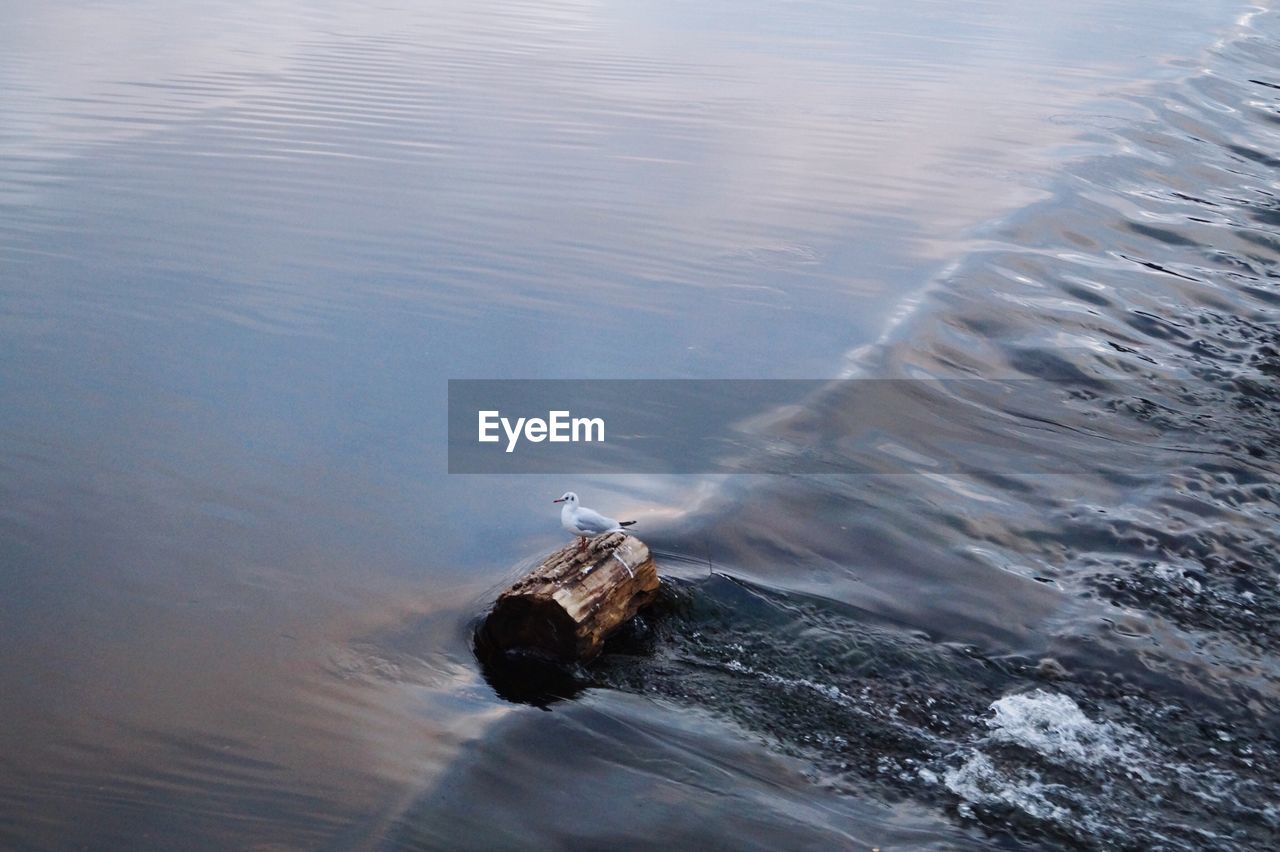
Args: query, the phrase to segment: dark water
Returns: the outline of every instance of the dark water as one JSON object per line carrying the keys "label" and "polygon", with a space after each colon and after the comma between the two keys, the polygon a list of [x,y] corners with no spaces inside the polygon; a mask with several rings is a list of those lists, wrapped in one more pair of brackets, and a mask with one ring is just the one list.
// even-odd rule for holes
{"label": "dark water", "polygon": [[[1234,3],[670,4],[655,6],[266,3],[0,5],[0,666],[0,844],[16,848],[557,848],[662,844],[738,848],[1052,847],[1273,849],[1280,840],[1280,511],[1279,24],[1271,12]],[[825,378],[984,379],[946,386],[978,418],[1001,412],[998,383],[1050,378],[1076,387],[1075,408],[1044,424],[1044,447],[1124,445],[1137,427],[1165,436],[1143,450],[1153,464],[1084,473],[767,477],[450,477],[443,472],[447,378]],[[550,499],[569,486],[592,505],[638,517],[670,580],[660,605],[542,707],[504,700],[470,654],[469,625],[500,585],[561,540]],[[773,426],[768,438],[861,453],[843,386]]]}

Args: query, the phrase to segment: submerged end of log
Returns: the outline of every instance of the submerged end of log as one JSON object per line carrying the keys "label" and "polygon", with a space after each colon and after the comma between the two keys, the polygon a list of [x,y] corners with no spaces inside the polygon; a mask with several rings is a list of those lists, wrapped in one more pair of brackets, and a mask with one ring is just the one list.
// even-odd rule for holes
{"label": "submerged end of log", "polygon": [[634,536],[622,532],[602,535],[590,540],[580,553],[576,542],[555,552],[500,595],[477,632],[477,650],[484,654],[519,651],[562,662],[587,661],[599,654],[606,638],[655,598],[660,585],[656,565],[647,546]]}

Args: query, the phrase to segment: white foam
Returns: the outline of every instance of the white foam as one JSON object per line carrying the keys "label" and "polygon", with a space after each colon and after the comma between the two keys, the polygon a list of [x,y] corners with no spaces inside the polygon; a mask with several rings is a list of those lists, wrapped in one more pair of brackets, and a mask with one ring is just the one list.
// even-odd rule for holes
{"label": "white foam", "polygon": [[1202,584],[1182,570],[1166,563],[1159,563],[1152,571],[1154,576],[1172,585],[1182,585],[1193,593],[1198,594],[1203,590]]}
{"label": "white foam", "polygon": [[1070,811],[1050,799],[1051,794],[1066,795],[1068,791],[1059,785],[1045,784],[1034,771],[1025,770],[1012,774],[999,770],[987,755],[979,751],[972,754],[965,763],[958,767],[946,770],[943,780],[947,788],[964,800],[977,804],[1011,806],[1039,819],[1061,821],[1070,816]]}
{"label": "white foam", "polygon": [[769,683],[790,689],[804,689],[816,693],[833,702],[851,706],[856,703],[854,698],[848,695],[835,686],[814,681],[804,678],[788,678],[755,669],[742,663],[735,659],[725,664],[726,668],[736,673],[751,675]]}
{"label": "white foam", "polygon": [[1091,721],[1070,696],[1036,690],[1026,693],[1005,696],[992,703],[993,717],[985,722],[991,730],[990,740],[1020,745],[1051,757],[1067,758],[1081,763],[1094,764],[1106,761],[1123,760],[1130,762],[1135,755],[1129,744],[1140,738],[1136,732],[1115,723]]}
{"label": "white foam", "polygon": [[[923,769],[917,774],[928,783],[940,783],[969,805],[1011,807],[1035,818],[1070,825],[1091,835],[1100,836],[1110,830],[1108,818],[1099,819],[1098,807],[1106,814],[1106,800],[1086,806],[1087,799],[1108,789],[1107,777],[1117,772],[1158,784],[1153,774],[1159,772],[1144,755],[1150,744],[1139,732],[1118,723],[1091,720],[1070,696],[1038,690],[1005,696],[990,704],[991,716],[984,721],[990,732],[970,745],[951,754],[951,766],[942,771]],[[1032,752],[1050,764],[1096,767],[1086,773],[1099,788],[1092,793],[1045,781],[1041,771],[1047,767],[1032,765],[1016,753],[992,750],[995,745],[1013,745]]]}

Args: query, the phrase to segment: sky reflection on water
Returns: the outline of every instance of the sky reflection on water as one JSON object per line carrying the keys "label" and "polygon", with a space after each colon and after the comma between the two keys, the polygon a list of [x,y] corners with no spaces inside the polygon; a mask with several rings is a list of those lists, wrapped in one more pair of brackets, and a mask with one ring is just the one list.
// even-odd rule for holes
{"label": "sky reflection on water", "polygon": [[[445,475],[445,381],[449,378],[822,378],[840,373],[846,353],[877,340],[938,272],[973,244],[972,228],[1049,195],[1063,163],[1095,152],[1097,131],[1142,114],[1127,93],[1186,74],[1239,7],[1233,3],[759,4],[379,4],[279,2],[4,4],[0,44],[0,536],[4,657],[0,664],[0,827],[21,842],[128,844],[139,832],[347,845],[385,830],[389,815],[424,789],[495,719],[517,712],[493,698],[469,660],[464,617],[512,568],[560,539],[546,496],[565,490],[558,478],[452,478]],[[631,477],[588,480],[595,506],[649,509],[659,536],[715,489],[715,480]],[[396,640],[404,661],[364,638],[420,617],[425,636]]]}

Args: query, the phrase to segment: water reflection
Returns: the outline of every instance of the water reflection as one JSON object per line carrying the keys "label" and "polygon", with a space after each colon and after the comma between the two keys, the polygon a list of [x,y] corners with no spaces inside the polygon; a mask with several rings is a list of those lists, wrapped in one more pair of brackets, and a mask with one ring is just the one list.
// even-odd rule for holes
{"label": "water reflection", "polygon": [[[933,803],[883,806],[814,794],[805,761],[728,727],[714,709],[597,690],[548,714],[497,699],[471,661],[466,622],[502,579],[557,540],[544,497],[566,489],[557,478],[451,479],[444,475],[444,384],[447,377],[825,377],[843,368],[839,353],[876,340],[897,319],[902,364],[1009,366],[990,338],[1021,324],[1058,326],[1062,344],[1089,350],[1087,310],[1010,288],[988,308],[921,328],[901,306],[952,259],[1008,242],[1028,249],[999,267],[1012,282],[1079,253],[1074,291],[1135,309],[1121,347],[1173,330],[1161,301],[1214,299],[1192,262],[1149,253],[1152,231],[1097,226],[1097,211],[1152,201],[1156,186],[1200,199],[1231,164],[1172,170],[1166,139],[1132,136],[1119,197],[1059,193],[1062,164],[1114,146],[1111,131],[1156,114],[1138,95],[1181,74],[1234,13],[1234,3],[974,3],[728,5],[474,4],[188,3],[118,2],[7,5],[0,35],[0,583],[0,716],[0,838],[15,845],[135,845],[139,836],[208,838],[208,845],[359,845],[491,827],[495,841],[531,818],[569,742],[576,786],[612,777],[618,802],[637,794],[680,827],[734,840],[804,836],[816,843],[966,837]],[[777,587],[847,602],[905,624],[938,623],[937,642],[980,643],[994,653],[1072,652],[1078,603],[1031,577],[1001,583],[1016,619],[991,619],[984,582],[994,563],[1014,574],[1009,537],[1060,547],[1038,528],[943,512],[961,486],[997,507],[1016,504],[1017,483],[939,483],[921,496],[881,483],[856,492],[790,481],[773,490],[807,511],[779,514],[732,502],[753,484],[641,478],[595,478],[599,502],[650,508],[654,542]],[[1138,223],[1231,254],[1244,285],[1265,294],[1270,206],[1199,210],[1213,236],[1189,234],[1184,220]],[[503,815],[468,810],[458,798],[500,768],[514,785]],[[1045,198],[1062,220],[1017,219],[990,242],[974,242],[965,229]],[[1224,124],[1242,164],[1265,162],[1267,144]],[[1209,74],[1175,90],[1202,102],[1233,103]],[[1138,258],[1185,277],[1103,279],[1098,270],[1163,276]],[[537,836],[562,841],[574,828],[549,816]],[[641,829],[618,807],[618,837]],[[1057,492],[1052,511],[1089,496]],[[1252,113],[1271,110],[1259,85]]]}

